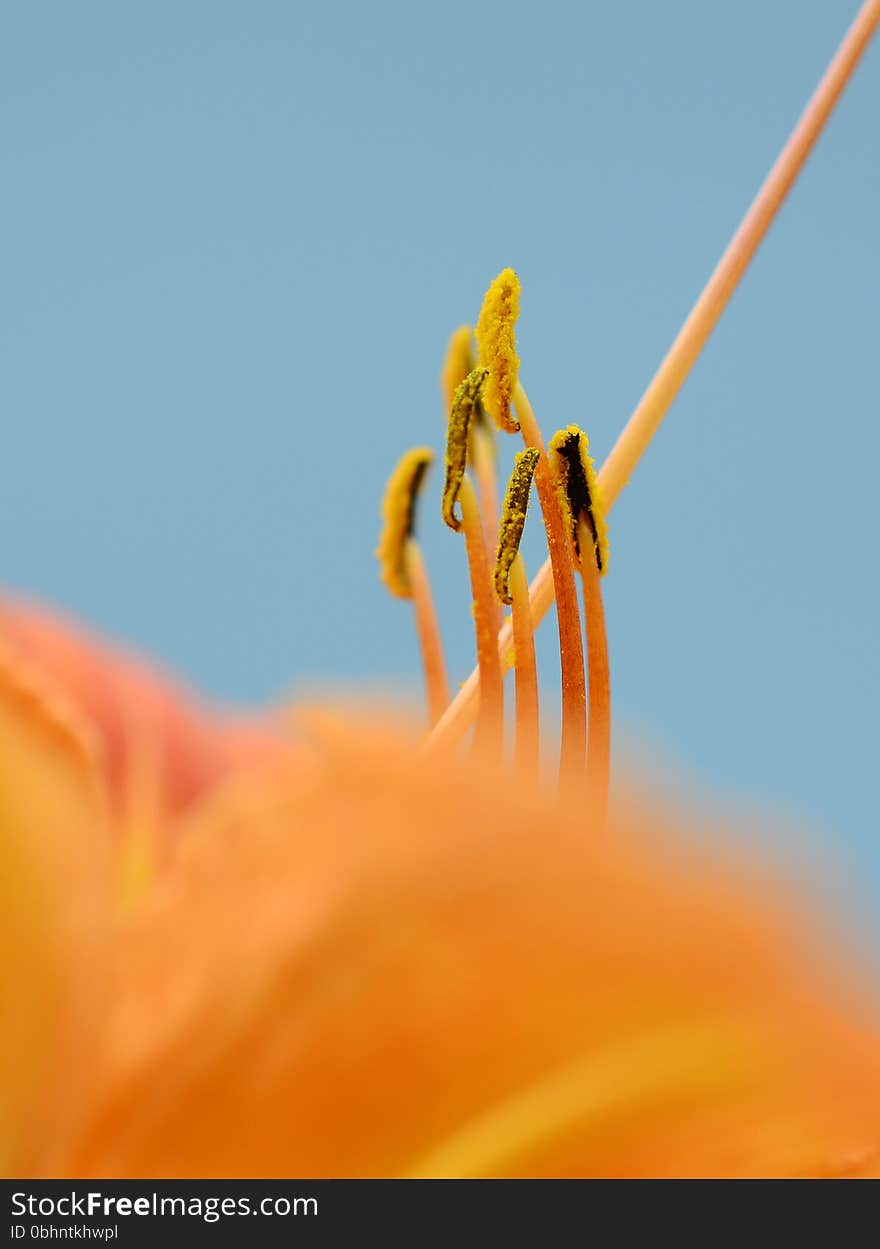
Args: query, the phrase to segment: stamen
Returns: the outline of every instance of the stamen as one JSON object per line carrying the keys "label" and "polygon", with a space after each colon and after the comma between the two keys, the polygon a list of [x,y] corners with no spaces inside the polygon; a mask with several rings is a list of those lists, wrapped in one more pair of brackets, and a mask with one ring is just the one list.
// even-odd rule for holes
{"label": "stamen", "polygon": [[458,387],[477,364],[474,357],[473,334],[472,326],[460,325],[450,337],[441,375],[441,383],[444,399],[444,417],[448,419]]}
{"label": "stamen", "polygon": [[[476,484],[487,549],[490,554],[496,550],[498,539],[497,525],[498,507],[496,476],[496,460],[495,431],[485,412],[482,400],[478,395],[471,418],[468,458]],[[445,417],[448,421],[458,387],[475,367],[472,327],[463,324],[450,337],[441,377],[444,400]],[[502,615],[499,607],[497,614],[497,626],[501,627]]]}
{"label": "stamen", "polygon": [[[476,334],[480,363],[490,371],[483,396],[486,408],[499,426],[511,432],[521,428],[525,444],[540,451],[536,480],[545,525],[557,599],[562,685],[562,727],[560,757],[560,780],[579,775],[583,767],[586,735],[586,698],[583,653],[577,600],[562,517],[546,449],[536,419],[518,378],[519,359],[515,349],[515,326],[519,311],[520,283],[514,271],[508,267],[498,275],[486,293],[476,327]],[[511,400],[515,406],[518,424],[511,415]]]}
{"label": "stamen", "polygon": [[[576,782],[583,774],[586,744],[586,689],[580,616],[571,559],[569,533],[557,490],[557,483],[536,418],[521,383],[517,382],[514,401],[524,440],[541,454],[534,474],[546,530],[557,609],[562,687],[562,727],[560,757],[560,783],[566,786]],[[499,637],[499,646],[507,640]]]}
{"label": "stamen", "polygon": [[494,580],[496,592],[503,603],[509,606],[512,602],[508,582],[510,569],[519,550],[527,513],[531,484],[540,455],[538,448],[530,447],[516,455],[513,470],[509,480],[502,511],[500,534],[494,572]]}
{"label": "stamen", "polygon": [[[665,358],[597,476],[604,495],[606,512],[610,510],[660,425],[794,183],[880,22],[880,0],[864,0],[863,4],[784,147]],[[462,736],[473,721],[479,698],[479,673],[475,670],[466,680],[432,736],[430,745],[449,744]],[[548,612],[558,591],[550,558],[533,578],[529,591],[535,627]],[[508,668],[513,660],[513,630],[507,623],[499,633],[498,645],[501,662]]]}
{"label": "stamen", "polygon": [[515,326],[519,311],[520,284],[516,274],[511,268],[505,268],[493,281],[486,293],[476,326],[476,336],[480,365],[488,369],[489,376],[484,395],[484,406],[499,428],[508,432],[517,432],[519,427],[510,411],[518,376],[519,360],[515,348]]}
{"label": "stamen", "polygon": [[476,368],[457,386],[448,421],[446,452],[446,473],[441,507],[443,519],[448,526],[457,532],[461,531],[462,523],[454,512],[462,485],[467,464],[471,423],[488,371],[484,368]]}
{"label": "stamen", "polygon": [[412,588],[405,565],[404,552],[406,540],[413,536],[414,530],[416,500],[428,469],[433,462],[434,454],[430,448],[418,447],[410,450],[402,456],[389,479],[382,504],[383,528],[375,554],[380,564],[381,579],[391,594],[401,598],[412,598]]}
{"label": "stamen", "polygon": [[412,598],[424,673],[430,723],[436,725],[449,703],[449,691],[441,636],[426,568],[414,535],[415,508],[418,494],[434,456],[430,448],[420,447],[411,450],[402,457],[389,480],[382,506],[384,525],[377,550],[382,581],[395,597]]}
{"label": "stamen", "polygon": [[474,741],[474,749],[494,760],[501,759],[503,743],[503,677],[498,652],[495,619],[496,606],[477,499],[471,482],[466,477],[460,482],[461,526],[464,531],[472,593],[478,667],[480,675],[480,699]]}
{"label": "stamen", "polygon": [[604,829],[610,773],[610,682],[607,641],[600,577],[607,569],[609,556],[607,530],[601,508],[601,498],[586,436],[576,424],[555,433],[550,443],[550,454],[559,485],[558,495],[571,535],[573,559],[582,577],[588,677],[588,744],[587,749],[588,825],[595,837]]}
{"label": "stamen", "polygon": [[588,548],[592,549],[598,572],[603,576],[607,570],[609,555],[607,528],[604,518],[602,497],[593,461],[589,454],[589,439],[577,425],[572,424],[556,433],[550,441],[550,454],[560,485],[560,500],[569,523],[573,546],[579,562],[583,555],[580,538],[580,522],[583,517],[590,537]]}

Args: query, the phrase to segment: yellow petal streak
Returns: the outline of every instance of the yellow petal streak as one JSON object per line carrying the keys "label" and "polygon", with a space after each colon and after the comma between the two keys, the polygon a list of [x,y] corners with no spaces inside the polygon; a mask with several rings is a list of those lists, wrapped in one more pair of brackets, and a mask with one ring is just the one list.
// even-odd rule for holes
{"label": "yellow petal streak", "polygon": [[406,1178],[478,1178],[546,1172],[546,1158],[552,1158],[555,1144],[577,1131],[588,1139],[591,1130],[599,1136],[603,1127],[616,1119],[639,1118],[660,1104],[683,1099],[728,1097],[755,1065],[749,1059],[748,1032],[726,1020],[722,1025],[702,1022],[633,1038],[552,1073],[476,1118],[416,1163]]}

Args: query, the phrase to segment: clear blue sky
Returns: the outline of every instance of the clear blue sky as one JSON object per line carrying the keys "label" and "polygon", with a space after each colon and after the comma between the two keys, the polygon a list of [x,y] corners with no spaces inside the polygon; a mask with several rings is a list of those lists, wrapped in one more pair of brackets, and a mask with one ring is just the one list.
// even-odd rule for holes
{"label": "clear blue sky", "polygon": [[[0,39],[0,316],[4,523],[0,529],[0,565],[5,583],[54,602],[156,655],[214,696],[251,701],[328,682],[417,683],[417,657],[406,606],[383,597],[373,558],[384,477],[405,446],[443,438],[436,376],[449,330],[475,316],[487,281],[505,264],[517,268],[524,286],[520,340],[524,380],[547,430],[574,419],[587,426],[599,459],[606,454],[853,16],[856,0],[771,0],[587,3],[310,4],[283,2],[98,3],[6,5]],[[877,537],[880,154],[880,47],[872,48],[740,292],[613,516],[607,599],[618,722],[716,789],[771,803],[820,830],[871,879],[880,873],[876,783],[880,684]],[[460,543],[434,520],[437,482],[422,524],[456,679],[470,671],[473,648]],[[526,553],[536,567],[537,532]]]}

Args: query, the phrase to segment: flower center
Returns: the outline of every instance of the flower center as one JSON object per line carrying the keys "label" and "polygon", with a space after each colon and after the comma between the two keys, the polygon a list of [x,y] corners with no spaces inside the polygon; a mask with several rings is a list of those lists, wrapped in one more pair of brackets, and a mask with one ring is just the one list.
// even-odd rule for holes
{"label": "flower center", "polygon": [[[537,487],[556,599],[562,691],[561,739],[557,782],[566,789],[586,787],[585,813],[591,833],[598,835],[604,823],[610,768],[610,689],[607,645],[599,577],[607,568],[609,544],[587,438],[575,425],[558,432],[548,448],[518,375],[515,334],[520,288],[515,272],[506,268],[488,288],[477,323],[475,356],[472,331],[463,325],[452,336],[442,374],[447,416],[447,440],[441,514],[450,529],[463,533],[471,586],[480,693],[472,750],[497,761],[504,756],[504,671],[512,667],[515,674],[515,711],[512,765],[519,781],[536,782],[540,750],[538,686],[533,635],[535,622],[521,546],[532,481]],[[432,456],[425,447],[405,453],[388,483],[383,510],[385,524],[377,553],[383,580],[394,595],[412,598],[423,663],[430,721],[436,741],[449,705],[445,660],[425,564],[414,536],[415,503]],[[499,516],[495,437],[487,413],[502,431],[521,434],[527,448],[516,456]],[[583,583],[584,625],[582,630],[575,578],[579,572]],[[587,549],[595,552],[595,561],[581,558]],[[504,621],[503,606],[511,607],[510,621]]]}

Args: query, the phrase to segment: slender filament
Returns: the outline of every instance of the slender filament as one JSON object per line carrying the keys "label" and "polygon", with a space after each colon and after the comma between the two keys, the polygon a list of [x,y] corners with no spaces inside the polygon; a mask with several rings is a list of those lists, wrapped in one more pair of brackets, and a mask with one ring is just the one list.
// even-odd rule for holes
{"label": "slender filament", "polygon": [[609,656],[600,574],[593,554],[592,534],[582,518],[579,523],[578,543],[581,553],[580,565],[583,593],[588,679],[587,811],[587,828],[592,838],[602,837],[606,819],[610,778],[611,748],[611,706]]}
{"label": "slender filament", "polygon": [[503,743],[503,675],[497,647],[496,618],[496,603],[477,499],[472,483],[465,476],[459,488],[462,527],[464,531],[473,602],[477,658],[480,677],[480,695],[474,743],[474,750],[493,759],[501,759]]}
{"label": "slender filament", "polygon": [[518,778],[531,785],[537,781],[539,768],[539,710],[537,674],[532,617],[525,565],[521,555],[518,551],[511,565],[508,583],[512,602],[512,622],[515,650],[515,691],[516,699],[514,765]]}
{"label": "slender filament", "polygon": [[[476,485],[488,558],[493,558],[498,545],[498,519],[499,511],[494,433],[491,429],[478,420],[471,428],[470,463]],[[503,611],[496,599],[494,603],[496,633],[503,621]]]}
{"label": "slender filament", "polygon": [[586,744],[586,692],[582,636],[576,589],[565,522],[556,491],[556,481],[538,423],[521,383],[517,381],[514,393],[514,404],[525,444],[539,449],[540,459],[534,474],[547,535],[549,559],[555,591],[559,635],[562,690],[562,727],[560,761],[560,781],[567,784],[583,773]]}
{"label": "slender filament", "polygon": [[606,510],[612,506],[649,444],[693,366],[803,166],[880,20],[880,0],[866,0],[844,39],[784,147],[659,368],[603,466],[600,476]]}
{"label": "slender filament", "polygon": [[417,632],[423,667],[430,723],[432,727],[438,722],[449,703],[449,689],[442,641],[426,566],[419,546],[415,539],[411,537],[406,540],[403,552],[404,567],[411,590]]}

